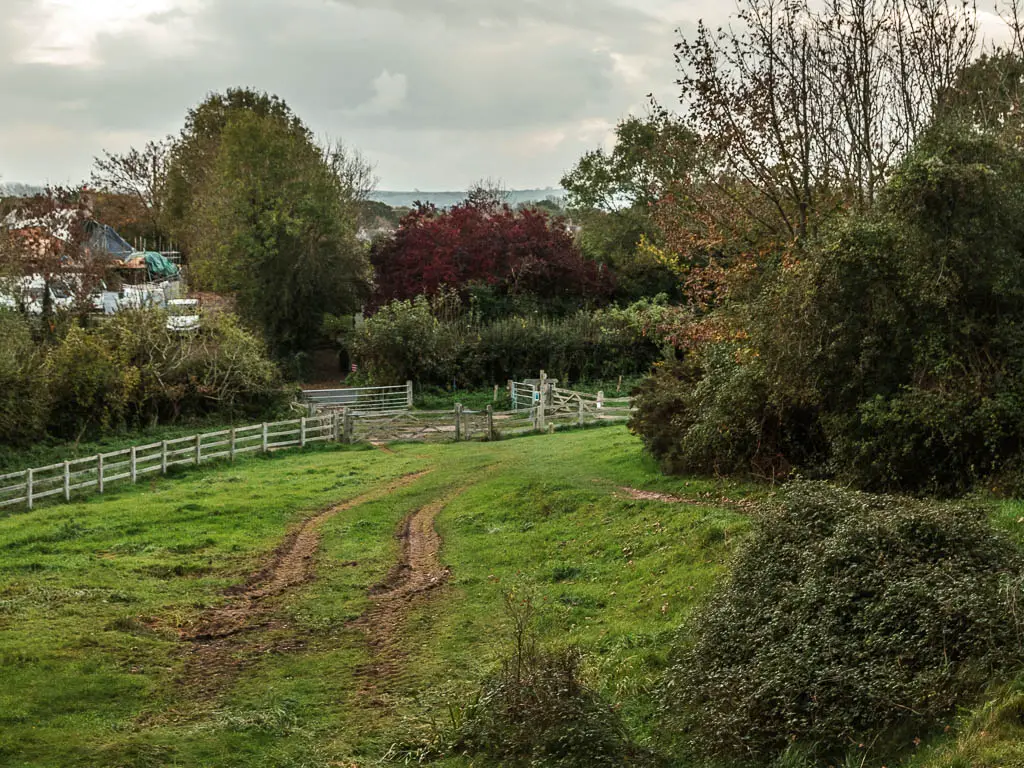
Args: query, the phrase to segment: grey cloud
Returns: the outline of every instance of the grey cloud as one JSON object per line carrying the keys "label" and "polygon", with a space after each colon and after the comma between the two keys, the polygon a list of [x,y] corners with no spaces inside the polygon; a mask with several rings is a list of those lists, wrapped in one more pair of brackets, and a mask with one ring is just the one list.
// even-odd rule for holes
{"label": "grey cloud", "polygon": [[[196,32],[176,53],[154,55],[144,38],[110,34],[97,40],[98,62],[92,68],[18,64],[0,52],[0,177],[10,182],[85,178],[93,157],[104,148],[118,151],[142,137],[155,138],[179,129],[185,112],[210,92],[237,85],[251,86],[283,96],[317,133],[342,138],[378,160],[384,188],[461,186],[489,174],[517,186],[551,185],[598,136],[581,136],[580,124],[615,120],[642,103],[648,91],[672,94],[674,23],[655,18],[650,9],[667,0],[648,0],[644,11],[608,0],[558,2],[478,0],[292,0],[208,0],[191,22]],[[617,68],[612,54],[643,58],[649,82],[631,82]],[[9,50],[17,41],[9,24],[0,17],[0,51]],[[149,18],[157,24],[181,23],[186,13],[176,8]],[[43,136],[51,137],[52,151],[39,151]],[[37,0],[8,0],[25,9]],[[37,139],[28,147],[25,137],[34,131]]]}

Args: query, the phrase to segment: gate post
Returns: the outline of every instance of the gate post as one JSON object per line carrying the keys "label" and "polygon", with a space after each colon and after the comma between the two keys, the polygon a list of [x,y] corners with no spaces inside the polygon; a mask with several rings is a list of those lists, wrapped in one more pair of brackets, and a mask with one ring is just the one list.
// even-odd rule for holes
{"label": "gate post", "polygon": [[578,426],[583,427],[585,422],[584,411],[584,404],[582,398],[578,398]]}
{"label": "gate post", "polygon": [[463,407],[460,403],[456,403],[455,408],[455,441],[457,442],[461,441],[462,423],[462,415]]}
{"label": "gate post", "polygon": [[349,444],[353,443],[354,433],[354,423],[352,413],[347,409],[344,410],[344,443]]}
{"label": "gate post", "polygon": [[407,396],[407,404],[410,409],[413,407],[413,383],[411,380],[407,380],[406,384]]}

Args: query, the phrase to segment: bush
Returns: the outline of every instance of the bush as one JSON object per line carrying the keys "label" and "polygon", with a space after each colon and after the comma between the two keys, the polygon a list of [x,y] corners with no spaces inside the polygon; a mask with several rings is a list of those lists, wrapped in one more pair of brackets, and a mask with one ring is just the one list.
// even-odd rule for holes
{"label": "bush", "polygon": [[766,765],[793,742],[822,760],[835,757],[851,744],[874,744],[880,758],[924,734],[957,706],[979,693],[994,673],[1020,661],[1021,624],[1012,611],[1012,592],[1020,589],[1021,558],[1010,542],[992,530],[982,510],[964,506],[862,494],[804,481],[792,484],[780,508],[767,512],[736,560],[725,586],[711,597],[695,621],[695,637],[668,672],[663,687],[663,704],[673,732],[689,734],[691,745],[707,756]]}
{"label": "bush", "polygon": [[48,413],[48,398],[43,356],[33,341],[28,323],[20,315],[0,309],[0,445],[24,445],[35,439],[44,431]]}
{"label": "bush", "polygon": [[421,385],[453,385],[468,388],[536,376],[541,369],[564,382],[610,378],[645,373],[664,351],[656,328],[664,306],[646,301],[627,308],[578,313],[555,320],[534,315],[510,317],[483,323],[475,310],[463,311],[456,294],[446,294],[445,306],[421,296],[412,301],[393,301],[367,320],[349,341],[349,352],[361,371],[377,384],[392,384],[412,380]]}
{"label": "bush", "polygon": [[456,750],[489,756],[504,765],[520,763],[566,766],[620,766],[631,749],[623,723],[615,711],[580,679],[581,654],[575,649],[546,650],[538,647],[532,627],[533,603],[512,592],[505,595],[506,611],[513,621],[513,652],[495,673],[484,681],[477,699],[468,709],[457,739]]}
{"label": "bush", "polygon": [[48,354],[46,370],[51,401],[49,431],[53,436],[78,441],[87,436],[94,436],[123,427],[128,403],[138,384],[138,370],[121,366],[109,345],[97,335],[89,333],[75,325],[57,346]]}
{"label": "bush", "polygon": [[259,337],[242,328],[233,316],[224,314],[205,319],[202,330],[184,335],[167,330],[164,313],[146,310],[121,313],[89,331],[74,324],[48,347],[34,341],[29,323],[21,316],[0,312],[0,444],[21,445],[50,436],[68,441],[97,436],[136,426],[150,426],[190,418],[200,419],[216,414],[226,418],[243,416],[255,418],[280,411],[292,397]]}
{"label": "bush", "polygon": [[659,460],[663,469],[671,473],[722,474],[743,473],[771,479],[787,476],[794,465],[807,459],[823,441],[812,414],[777,406],[770,401],[770,391],[757,358],[735,344],[721,343],[708,346],[676,365],[662,365],[635,391],[636,410],[629,427],[641,436],[647,449]]}

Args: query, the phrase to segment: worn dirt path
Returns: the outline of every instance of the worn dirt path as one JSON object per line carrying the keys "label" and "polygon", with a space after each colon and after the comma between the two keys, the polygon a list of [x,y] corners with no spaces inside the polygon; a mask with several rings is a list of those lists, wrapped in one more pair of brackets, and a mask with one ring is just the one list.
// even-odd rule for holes
{"label": "worn dirt path", "polygon": [[279,643],[270,648],[265,644],[240,642],[236,636],[258,629],[273,629],[271,620],[272,606],[267,603],[267,598],[279,595],[310,580],[314,574],[314,560],[320,544],[320,529],[324,522],[340,512],[383,498],[425,476],[429,471],[404,476],[382,487],[320,512],[301,523],[276,550],[270,563],[247,579],[246,583],[227,591],[231,598],[227,604],[208,610],[193,627],[180,633],[181,639],[189,642],[191,646],[180,683],[186,688],[198,694],[212,694],[241,670],[250,658],[273,649],[279,651],[302,647],[303,643],[298,637],[283,645]]}
{"label": "worn dirt path", "polygon": [[365,633],[373,659],[357,672],[363,694],[377,695],[385,688],[401,682],[404,677],[413,673],[404,663],[406,652],[401,642],[410,612],[447,583],[451,573],[450,568],[441,564],[439,553],[443,542],[435,527],[436,516],[467,488],[458,488],[450,491],[440,498],[423,507],[403,521],[396,536],[401,542],[401,557],[384,579],[370,590],[373,606],[351,625]]}
{"label": "worn dirt path", "polygon": [[644,501],[655,501],[670,504],[682,504],[705,507],[729,507],[744,511],[749,511],[757,508],[757,503],[750,499],[743,499],[735,500],[725,497],[716,497],[709,493],[697,498],[688,498],[651,491],[647,491],[623,486],[618,489],[630,499]]}

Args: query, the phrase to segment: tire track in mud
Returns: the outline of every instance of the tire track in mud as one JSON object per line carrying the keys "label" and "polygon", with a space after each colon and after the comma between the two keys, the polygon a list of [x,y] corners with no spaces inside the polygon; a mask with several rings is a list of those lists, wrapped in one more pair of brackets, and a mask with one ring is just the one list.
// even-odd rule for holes
{"label": "tire track in mud", "polygon": [[402,645],[410,612],[429,600],[447,584],[452,570],[440,562],[440,550],[443,542],[435,526],[436,517],[453,501],[471,486],[467,486],[452,490],[418,510],[403,521],[396,536],[401,542],[400,558],[382,581],[369,590],[372,606],[349,626],[364,632],[372,659],[355,672],[360,685],[359,693],[378,702],[385,689],[401,683],[416,673],[406,665],[407,650]]}
{"label": "tire track in mud", "polygon": [[293,637],[285,641],[271,642],[247,641],[239,636],[258,630],[283,629],[272,621],[273,606],[265,599],[280,595],[314,578],[315,559],[320,543],[320,529],[325,522],[339,513],[383,498],[429,474],[428,470],[401,477],[385,486],[324,510],[307,519],[291,532],[276,550],[270,563],[250,576],[243,585],[229,589],[227,593],[231,598],[227,604],[206,611],[194,627],[180,633],[180,639],[191,644],[184,669],[178,681],[181,687],[198,696],[211,696],[229,682],[255,658],[265,653],[295,650],[304,646],[302,639]]}

